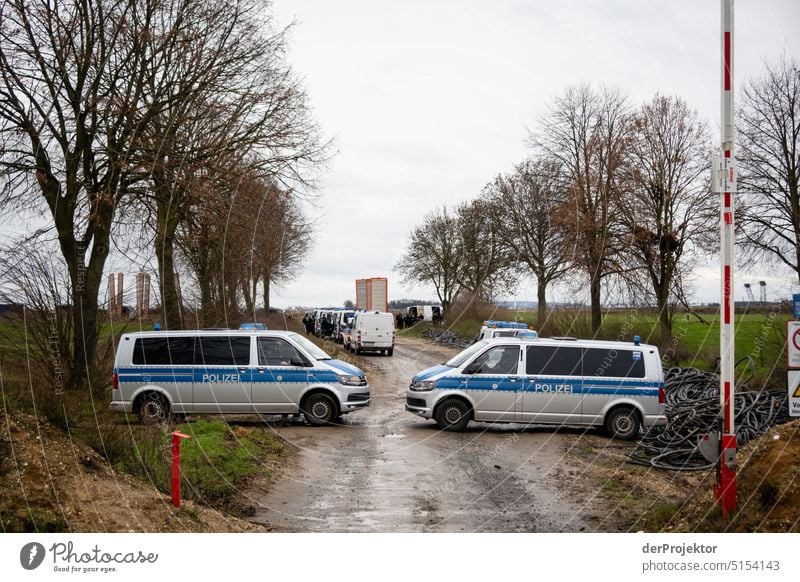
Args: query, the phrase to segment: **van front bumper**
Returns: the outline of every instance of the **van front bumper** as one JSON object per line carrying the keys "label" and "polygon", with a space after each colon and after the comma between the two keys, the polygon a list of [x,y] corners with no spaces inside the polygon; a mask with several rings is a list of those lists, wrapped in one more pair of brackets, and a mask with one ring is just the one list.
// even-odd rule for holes
{"label": "van front bumper", "polygon": [[423,418],[429,419],[432,418],[432,409],[428,404],[427,400],[424,395],[418,392],[410,392],[407,396],[405,407],[406,411],[413,413]]}

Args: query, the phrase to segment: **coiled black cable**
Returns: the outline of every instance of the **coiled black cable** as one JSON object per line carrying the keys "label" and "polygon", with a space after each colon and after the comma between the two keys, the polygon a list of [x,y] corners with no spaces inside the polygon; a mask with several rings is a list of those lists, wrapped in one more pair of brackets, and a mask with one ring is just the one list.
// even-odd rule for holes
{"label": "coiled black cable", "polygon": [[[629,462],[637,464],[672,470],[701,470],[713,468],[716,463],[709,463],[698,450],[697,443],[699,435],[718,431],[721,425],[719,390],[719,377],[716,373],[702,372],[694,368],[671,368],[665,371],[665,387],[667,424],[647,430],[629,457]],[[761,436],[771,427],[791,420],[788,411],[788,396],[786,390],[752,390],[746,384],[752,377],[752,372],[746,380],[743,375],[737,382],[737,388],[734,398],[734,423],[737,439],[737,446],[741,446]]]}

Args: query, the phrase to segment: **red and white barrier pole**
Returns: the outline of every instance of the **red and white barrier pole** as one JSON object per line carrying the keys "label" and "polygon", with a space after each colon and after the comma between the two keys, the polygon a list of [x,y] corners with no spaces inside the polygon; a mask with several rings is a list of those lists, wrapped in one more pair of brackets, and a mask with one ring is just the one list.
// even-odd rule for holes
{"label": "red and white barrier pole", "polygon": [[734,98],[733,94],[734,48],[733,44],[734,14],[734,0],[721,0],[722,81],[721,116],[722,157],[717,164],[715,179],[719,185],[717,189],[721,194],[721,267],[722,271],[720,345],[720,398],[722,418],[720,455],[714,492],[724,518],[736,507],[736,441],[734,421],[734,364],[734,299],[733,295],[734,265],[734,199],[736,191],[736,169],[734,151],[735,130],[734,125]]}
{"label": "red and white barrier pole", "polygon": [[177,431],[171,433],[172,438],[171,443],[172,462],[171,471],[171,484],[172,504],[176,507],[180,507],[180,477],[181,473],[180,466],[180,457],[181,440],[185,438],[188,439],[192,437]]}

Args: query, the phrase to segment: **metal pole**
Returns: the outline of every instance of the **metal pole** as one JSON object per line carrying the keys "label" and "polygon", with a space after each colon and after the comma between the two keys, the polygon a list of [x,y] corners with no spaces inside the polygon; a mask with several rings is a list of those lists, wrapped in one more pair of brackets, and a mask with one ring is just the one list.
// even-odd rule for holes
{"label": "metal pole", "polygon": [[723,515],[726,519],[736,505],[736,469],[735,464],[736,442],[734,422],[734,299],[733,295],[734,277],[734,198],[736,190],[736,174],[734,148],[735,131],[734,122],[733,72],[734,68],[733,56],[734,0],[721,0],[722,87],[721,100],[721,138],[722,162],[719,169],[724,172],[724,185],[720,200],[721,214],[721,268],[722,272],[720,344],[720,398],[722,417],[721,451],[718,468],[715,495]]}
{"label": "metal pole", "polygon": [[181,454],[180,452],[182,439],[190,439],[191,437],[178,431],[171,432],[171,451],[172,455],[171,474],[171,490],[172,504],[176,507],[180,507],[181,499],[180,491],[181,463]]}

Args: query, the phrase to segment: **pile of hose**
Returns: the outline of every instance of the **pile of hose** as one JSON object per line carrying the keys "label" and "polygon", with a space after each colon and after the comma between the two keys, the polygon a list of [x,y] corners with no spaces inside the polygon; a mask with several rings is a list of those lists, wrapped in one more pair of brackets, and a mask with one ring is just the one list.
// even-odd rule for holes
{"label": "pile of hose", "polygon": [[[649,429],[629,456],[629,462],[658,468],[674,470],[704,470],[714,467],[716,463],[709,463],[697,448],[698,437],[704,434],[720,431],[720,416],[719,377],[716,373],[702,372],[693,368],[672,368],[665,371],[666,414],[668,421],[666,425]],[[761,436],[771,427],[791,420],[788,411],[788,396],[786,390],[752,390],[747,387],[746,382],[738,379],[734,399],[735,428],[738,446],[742,446],[748,442]]]}
{"label": "pile of hose", "polygon": [[433,328],[429,328],[422,333],[422,336],[435,342],[451,347],[459,348],[463,349],[472,345],[470,341],[465,340],[450,330],[444,330]]}

